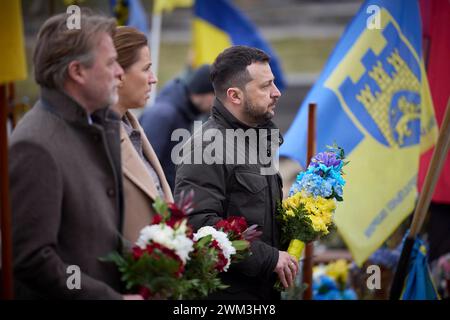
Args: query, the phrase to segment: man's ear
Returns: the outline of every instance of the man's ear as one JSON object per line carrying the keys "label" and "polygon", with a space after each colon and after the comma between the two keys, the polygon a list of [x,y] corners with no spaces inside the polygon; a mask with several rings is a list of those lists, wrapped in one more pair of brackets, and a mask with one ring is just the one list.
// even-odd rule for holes
{"label": "man's ear", "polygon": [[240,104],[242,103],[243,93],[240,89],[236,87],[232,87],[227,89],[227,99],[234,104]]}
{"label": "man's ear", "polygon": [[81,63],[75,60],[70,62],[67,68],[67,74],[69,78],[78,83],[83,84],[85,83],[85,70]]}

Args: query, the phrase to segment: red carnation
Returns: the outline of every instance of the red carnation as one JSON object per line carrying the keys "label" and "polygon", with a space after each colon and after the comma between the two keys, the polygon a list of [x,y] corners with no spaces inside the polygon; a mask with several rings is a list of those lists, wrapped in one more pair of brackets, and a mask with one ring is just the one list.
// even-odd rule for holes
{"label": "red carnation", "polygon": [[194,236],[194,233],[192,227],[189,225],[187,225],[186,228],[186,236],[192,240]]}
{"label": "red carnation", "polygon": [[139,291],[139,294],[146,300],[148,300],[152,295],[151,291],[146,287],[142,286]]}
{"label": "red carnation", "polygon": [[222,272],[227,264],[228,264],[228,259],[226,259],[221,248],[216,240],[212,240],[210,246],[218,251],[218,260],[215,266],[215,269],[220,272]]}
{"label": "red carnation", "polygon": [[242,238],[242,234],[247,228],[247,223],[244,217],[230,216],[225,220],[221,220],[217,222],[215,226],[218,230],[222,229],[222,231],[228,234],[231,233],[231,238],[235,240],[236,239],[240,239]]}
{"label": "red carnation", "polygon": [[168,206],[171,213],[171,217],[177,220],[178,220],[182,219],[186,217],[186,214],[181,210],[180,209],[176,204],[172,203],[170,203],[169,206]]}
{"label": "red carnation", "polygon": [[170,226],[171,228],[175,229],[175,226],[179,220],[172,217],[170,219],[166,221],[166,225]]}
{"label": "red carnation", "polygon": [[226,220],[220,220],[220,221],[216,223],[215,227],[219,230],[222,229],[223,232],[228,233],[233,231],[231,226],[229,222]]}
{"label": "red carnation", "polygon": [[226,259],[222,252],[219,252],[218,257],[218,261],[215,267],[217,271],[222,272],[227,264],[228,264],[228,259]]}
{"label": "red carnation", "polygon": [[[182,261],[179,256],[175,253],[175,251],[166,247],[165,246],[158,243],[153,243],[151,248],[152,252],[156,249],[157,249],[166,256],[167,256],[178,262],[179,266],[178,270],[175,273],[176,276],[179,277],[184,273],[184,266]],[[158,256],[154,258],[158,259],[160,257]]]}
{"label": "red carnation", "polygon": [[139,247],[138,246],[134,246],[132,249],[132,255],[134,260],[136,260],[140,259],[144,251]]}
{"label": "red carnation", "polygon": [[150,224],[154,224],[153,225],[161,223],[162,220],[162,216],[160,214],[156,214],[156,216],[155,214],[152,220],[152,223]]}
{"label": "red carnation", "polygon": [[243,233],[248,227],[247,223],[244,217],[231,217],[229,218],[234,218],[231,223],[235,225],[236,225],[237,229],[238,227],[239,233]]}
{"label": "red carnation", "polygon": [[150,243],[152,244],[147,244],[146,249],[145,251],[147,252],[149,256],[153,253],[154,249],[154,247],[155,243]]}

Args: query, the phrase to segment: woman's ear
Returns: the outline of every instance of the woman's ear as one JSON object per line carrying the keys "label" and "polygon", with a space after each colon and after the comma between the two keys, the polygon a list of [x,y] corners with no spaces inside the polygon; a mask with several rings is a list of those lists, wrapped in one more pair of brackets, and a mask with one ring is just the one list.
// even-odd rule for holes
{"label": "woman's ear", "polygon": [[227,89],[227,98],[231,103],[236,104],[241,104],[242,102],[243,93],[240,89],[236,87],[232,87]]}

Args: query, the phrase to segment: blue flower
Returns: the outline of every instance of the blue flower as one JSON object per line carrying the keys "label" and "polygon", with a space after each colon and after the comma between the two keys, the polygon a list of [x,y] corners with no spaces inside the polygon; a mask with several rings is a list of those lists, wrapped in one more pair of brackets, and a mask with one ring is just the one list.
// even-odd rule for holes
{"label": "blue flower", "polygon": [[340,197],[342,198],[343,196],[343,192],[342,185],[338,184],[334,185],[333,186],[334,192]]}
{"label": "blue flower", "polygon": [[314,165],[315,166],[310,165],[306,171],[306,173],[313,173],[318,175],[325,179],[327,179],[331,178],[337,181],[335,182],[341,185],[341,186],[345,185],[345,181],[342,177],[342,173],[341,172],[343,165],[342,161],[339,165],[335,166],[327,166],[321,163]]}
{"label": "blue flower", "polygon": [[[316,167],[310,168],[305,172],[301,172],[297,177],[296,181],[291,188],[289,195],[291,196],[294,194],[303,190],[307,193],[307,195],[316,197],[319,196],[327,198],[333,194],[333,190],[341,198],[343,194],[343,185],[345,185],[345,181],[342,177],[338,168],[328,168],[320,164]],[[318,173],[322,172],[323,176]]]}
{"label": "blue flower", "polygon": [[311,164],[312,166],[316,166],[320,164],[322,164],[328,167],[338,166],[341,162],[342,162],[334,152],[322,152],[320,153],[319,153],[311,159]]}
{"label": "blue flower", "polygon": [[340,291],[336,283],[333,278],[332,278],[327,275],[321,275],[314,279],[312,288],[313,290],[313,299],[316,300],[357,300],[357,295],[353,289],[347,288]]}
{"label": "blue flower", "polygon": [[357,300],[357,296],[356,292],[352,289],[345,289],[341,294],[343,300]]}
{"label": "blue flower", "polygon": [[332,278],[327,275],[323,274],[314,279],[313,284],[313,290],[321,293],[326,292],[332,290],[338,290],[337,284],[336,283],[333,278]]}
{"label": "blue flower", "polygon": [[373,264],[382,265],[389,269],[393,269],[397,264],[399,260],[401,253],[401,248],[399,245],[398,247],[392,250],[388,248],[381,248],[374,252],[370,258],[369,257],[370,260]]}
{"label": "blue flower", "polygon": [[337,148],[335,153],[330,151],[319,153],[314,157],[312,158],[311,162],[306,171],[298,174],[296,181],[291,188],[289,195],[290,196],[298,192],[304,191],[308,196],[330,198],[333,193],[336,199],[340,201],[343,196],[343,186],[345,185],[345,181],[342,176],[342,169],[344,163],[337,152],[341,149]]}
{"label": "blue flower", "polygon": [[345,181],[342,177],[341,170],[341,168],[337,167],[333,167],[328,173],[329,177],[337,181],[335,182],[343,187],[345,185]]}
{"label": "blue flower", "polygon": [[332,195],[332,184],[328,181],[324,179],[320,176],[312,173],[307,172],[303,172],[298,175],[297,180],[291,188],[290,192],[290,196],[298,192],[303,191],[309,196],[313,196],[316,197],[320,196],[326,198]]}
{"label": "blue flower", "polygon": [[313,295],[313,299],[316,300],[342,300],[342,298],[341,293],[337,290],[331,290],[325,293]]}

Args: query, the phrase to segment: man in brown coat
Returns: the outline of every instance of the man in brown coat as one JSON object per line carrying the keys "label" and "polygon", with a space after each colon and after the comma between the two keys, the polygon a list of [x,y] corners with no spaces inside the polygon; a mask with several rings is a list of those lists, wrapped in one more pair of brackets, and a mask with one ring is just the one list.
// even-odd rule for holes
{"label": "man in brown coat", "polygon": [[123,208],[120,154],[119,118],[107,108],[118,99],[116,89],[118,78],[123,72],[116,60],[117,55],[111,37],[116,29],[114,20],[82,12],[80,29],[69,30],[65,14],[55,16],[46,21],[40,30],[34,54],[35,79],[41,88],[41,97],[31,111],[27,113],[12,134],[9,159],[13,221],[13,239],[14,271],[17,299],[49,298],[66,299],[121,299],[119,274],[114,266],[98,259],[120,248],[120,235]]}

